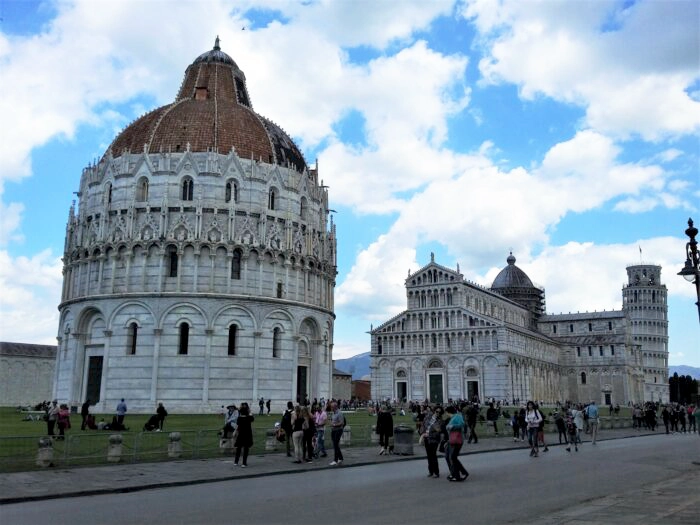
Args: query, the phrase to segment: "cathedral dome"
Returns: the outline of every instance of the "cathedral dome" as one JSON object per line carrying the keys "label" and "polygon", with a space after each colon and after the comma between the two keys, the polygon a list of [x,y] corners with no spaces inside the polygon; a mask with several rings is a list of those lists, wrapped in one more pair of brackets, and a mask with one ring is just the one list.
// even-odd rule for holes
{"label": "cathedral dome", "polygon": [[220,49],[218,36],[214,48],[198,56],[187,69],[175,102],[156,109],[134,121],[115,138],[108,151],[115,158],[121,156],[124,151],[135,153],[146,150],[151,153],[192,151],[197,152],[216,151],[225,155],[233,149],[239,157],[293,168],[302,173],[307,167],[302,154],[293,141],[278,125],[253,111],[247,88],[245,76],[231,57]]}
{"label": "cathedral dome", "polygon": [[534,286],[532,282],[525,272],[515,265],[516,259],[511,252],[507,260],[507,266],[498,274],[493,283],[491,289],[517,288],[533,288]]}

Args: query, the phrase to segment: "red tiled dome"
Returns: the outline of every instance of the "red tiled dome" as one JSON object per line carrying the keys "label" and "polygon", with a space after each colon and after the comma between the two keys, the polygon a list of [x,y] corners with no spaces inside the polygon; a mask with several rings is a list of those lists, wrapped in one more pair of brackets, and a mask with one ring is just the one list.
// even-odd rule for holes
{"label": "red tiled dome", "polygon": [[214,48],[210,51],[199,56],[188,68],[175,102],[156,109],[136,120],[116,137],[110,147],[113,157],[119,157],[123,151],[142,152],[145,144],[150,153],[186,151],[188,144],[191,151],[198,152],[214,150],[226,155],[234,148],[238,156],[293,167],[299,172],[307,168],[303,156],[290,137],[277,125],[253,111],[247,89],[245,76],[230,56],[220,50],[218,36]]}

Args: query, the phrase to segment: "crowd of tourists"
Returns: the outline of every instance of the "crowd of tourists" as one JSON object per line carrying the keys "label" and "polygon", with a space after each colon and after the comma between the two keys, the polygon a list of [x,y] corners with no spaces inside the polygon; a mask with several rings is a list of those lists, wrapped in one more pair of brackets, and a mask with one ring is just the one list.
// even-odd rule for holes
{"label": "crowd of tourists", "polygon": [[[333,449],[333,460],[328,463],[332,466],[343,464],[343,456],[340,443],[346,422],[338,401],[332,400],[315,400],[310,404],[308,400],[296,405],[289,400],[280,422],[276,423],[276,440],[286,443],[286,456],[294,458],[293,463],[299,464],[312,462],[328,456],[325,444],[326,429],[330,428],[330,436]],[[234,404],[227,406],[222,433],[223,439],[232,439],[235,450],[234,466],[239,466],[246,467],[249,451],[253,444],[252,424],[254,420],[248,404],[244,402],[238,407]]]}

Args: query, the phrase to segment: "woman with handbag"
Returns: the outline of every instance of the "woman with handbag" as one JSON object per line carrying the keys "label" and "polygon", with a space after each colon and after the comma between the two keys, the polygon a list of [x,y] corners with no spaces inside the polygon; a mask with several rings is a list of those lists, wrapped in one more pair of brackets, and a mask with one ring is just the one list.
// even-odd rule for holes
{"label": "woman with handbag", "polygon": [[437,452],[439,444],[443,436],[443,431],[442,427],[443,423],[442,419],[443,411],[442,407],[437,406],[432,413],[426,413],[421,430],[421,438],[424,446],[425,446],[429,472],[428,477],[432,477],[439,478],[439,466],[437,456]]}
{"label": "woman with handbag", "polygon": [[447,406],[446,411],[450,418],[446,426],[449,437],[449,462],[451,473],[447,480],[457,482],[466,480],[469,474],[460,461],[458,456],[463,444],[464,420],[461,414],[452,406]]}

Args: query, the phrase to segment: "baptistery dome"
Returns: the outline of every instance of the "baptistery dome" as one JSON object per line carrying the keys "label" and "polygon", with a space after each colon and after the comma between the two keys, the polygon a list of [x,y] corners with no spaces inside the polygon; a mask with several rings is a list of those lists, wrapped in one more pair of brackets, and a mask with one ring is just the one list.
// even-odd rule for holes
{"label": "baptistery dome", "polygon": [[174,102],[156,109],[136,120],[114,139],[109,149],[113,158],[125,151],[138,152],[145,150],[150,152],[211,151],[227,153],[233,149],[239,156],[282,166],[292,165],[298,172],[307,168],[303,156],[289,136],[278,125],[254,112],[247,88],[245,75],[230,56],[220,50],[218,36],[214,48],[198,57],[188,66],[180,89]]}
{"label": "baptistery dome", "polygon": [[270,399],[275,410],[284,408],[289,400],[330,397],[331,389],[337,232],[330,213],[327,188],[319,179],[318,165],[310,169],[294,142],[279,126],[253,111],[243,72],[229,55],[220,50],[218,39],[213,49],[198,56],[188,67],[176,100],[137,119],[117,136],[98,163],[87,166],[81,174],[77,205],[70,208],[66,231],[56,379],[53,397],[78,406],[88,397],[98,412],[110,412],[121,398],[127,399],[129,410],[152,413],[158,400],[175,412],[211,412],[231,402]]}

